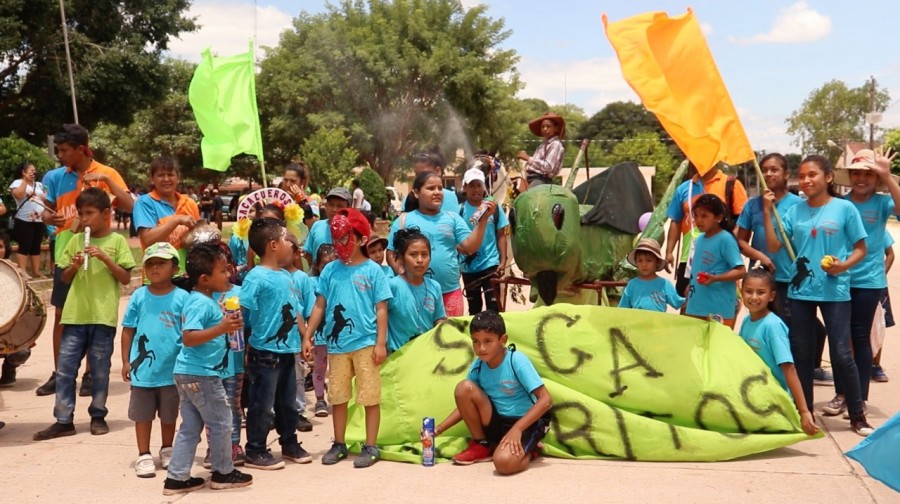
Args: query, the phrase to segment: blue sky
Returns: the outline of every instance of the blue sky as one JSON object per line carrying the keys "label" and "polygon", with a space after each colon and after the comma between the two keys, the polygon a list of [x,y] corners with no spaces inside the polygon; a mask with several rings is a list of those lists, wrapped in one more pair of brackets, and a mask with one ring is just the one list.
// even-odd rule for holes
{"label": "blue sky", "polygon": [[[538,97],[551,104],[574,103],[591,115],[613,100],[638,100],[622,78],[615,55],[602,29],[601,14],[606,13],[612,22],[647,11],[664,11],[672,15],[683,13],[689,5],[701,23],[714,56],[755,149],[795,151],[783,120],[799,107],[812,90],[832,79],[839,79],[854,87],[862,85],[871,75],[891,93],[893,106],[884,114],[883,128],[900,127],[900,54],[896,22],[900,15],[900,2],[886,0],[855,2],[832,0],[771,0],[735,1],[696,0],[690,3],[665,0],[596,1],[462,0],[465,7],[481,3],[488,7],[488,15],[504,19],[512,33],[503,46],[516,50],[522,59],[518,67],[525,86],[520,97]],[[191,11],[203,28],[172,43],[173,54],[196,61],[204,47],[211,45],[218,54],[238,53],[246,49],[247,39],[254,34],[254,2],[245,0],[212,1],[195,0]],[[321,12],[327,3],[321,0],[257,0],[256,31],[261,45],[277,45],[278,35],[300,11]]]}

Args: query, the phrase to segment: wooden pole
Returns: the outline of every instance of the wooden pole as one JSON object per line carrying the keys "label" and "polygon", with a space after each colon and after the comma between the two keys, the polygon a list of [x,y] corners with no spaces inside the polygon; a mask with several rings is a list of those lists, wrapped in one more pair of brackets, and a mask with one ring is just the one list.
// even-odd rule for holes
{"label": "wooden pole", "polygon": [[[790,241],[786,234],[781,217],[777,209],[773,205],[773,210],[778,230],[780,232],[782,239],[784,245],[792,262],[796,260],[796,256]],[[764,193],[768,188],[758,161],[754,156],[753,163],[757,176]]]}

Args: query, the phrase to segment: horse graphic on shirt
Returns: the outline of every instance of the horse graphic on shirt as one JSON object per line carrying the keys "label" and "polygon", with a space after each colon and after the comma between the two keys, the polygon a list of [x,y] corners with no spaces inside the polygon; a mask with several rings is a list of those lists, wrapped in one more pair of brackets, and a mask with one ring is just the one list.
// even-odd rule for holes
{"label": "horse graphic on shirt", "polygon": [[130,367],[131,375],[136,378],[137,376],[137,370],[145,361],[149,359],[148,363],[148,367],[152,367],[152,363],[156,358],[155,351],[147,349],[147,343],[149,342],[149,338],[145,334],[141,334],[138,339],[138,354],[136,358],[130,362]]}
{"label": "horse graphic on shirt", "polygon": [[341,332],[349,326],[351,335],[355,326],[353,320],[350,318],[346,318],[342,315],[346,309],[341,304],[337,304],[333,311],[333,325],[330,334],[325,338],[328,342],[332,343],[339,348],[338,340]]}
{"label": "horse graphic on shirt", "polygon": [[278,349],[284,344],[286,347],[289,333],[296,323],[292,308],[290,304],[286,304],[282,306],[281,313],[282,323],[274,335],[268,338],[265,343],[275,342]]}
{"label": "horse graphic on shirt", "polygon": [[222,371],[226,370],[228,366],[229,360],[230,345],[227,336],[224,340],[225,348],[225,352],[223,356],[222,361],[213,368],[214,371]]}
{"label": "horse graphic on shirt", "polygon": [[803,256],[799,256],[796,261],[796,273],[790,282],[791,288],[793,292],[797,292],[801,287],[803,283],[807,278],[814,277],[813,271],[808,268],[809,259]]}

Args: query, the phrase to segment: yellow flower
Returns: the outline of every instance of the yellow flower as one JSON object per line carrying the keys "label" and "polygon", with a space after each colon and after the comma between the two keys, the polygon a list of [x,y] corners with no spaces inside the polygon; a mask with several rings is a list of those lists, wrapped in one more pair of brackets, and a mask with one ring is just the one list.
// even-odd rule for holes
{"label": "yellow flower", "polygon": [[243,240],[247,239],[249,231],[250,226],[252,222],[249,218],[241,218],[238,222],[235,229],[234,234]]}
{"label": "yellow flower", "polygon": [[285,220],[289,223],[296,223],[301,222],[304,216],[304,213],[301,207],[296,203],[292,203],[287,205],[284,209]]}

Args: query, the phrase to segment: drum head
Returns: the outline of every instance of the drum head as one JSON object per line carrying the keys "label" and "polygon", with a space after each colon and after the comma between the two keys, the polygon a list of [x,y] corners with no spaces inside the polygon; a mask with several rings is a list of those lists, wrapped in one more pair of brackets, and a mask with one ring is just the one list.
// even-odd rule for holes
{"label": "drum head", "polygon": [[26,289],[24,279],[20,274],[12,262],[0,259],[0,301],[0,333],[5,332],[13,326],[25,308]]}

